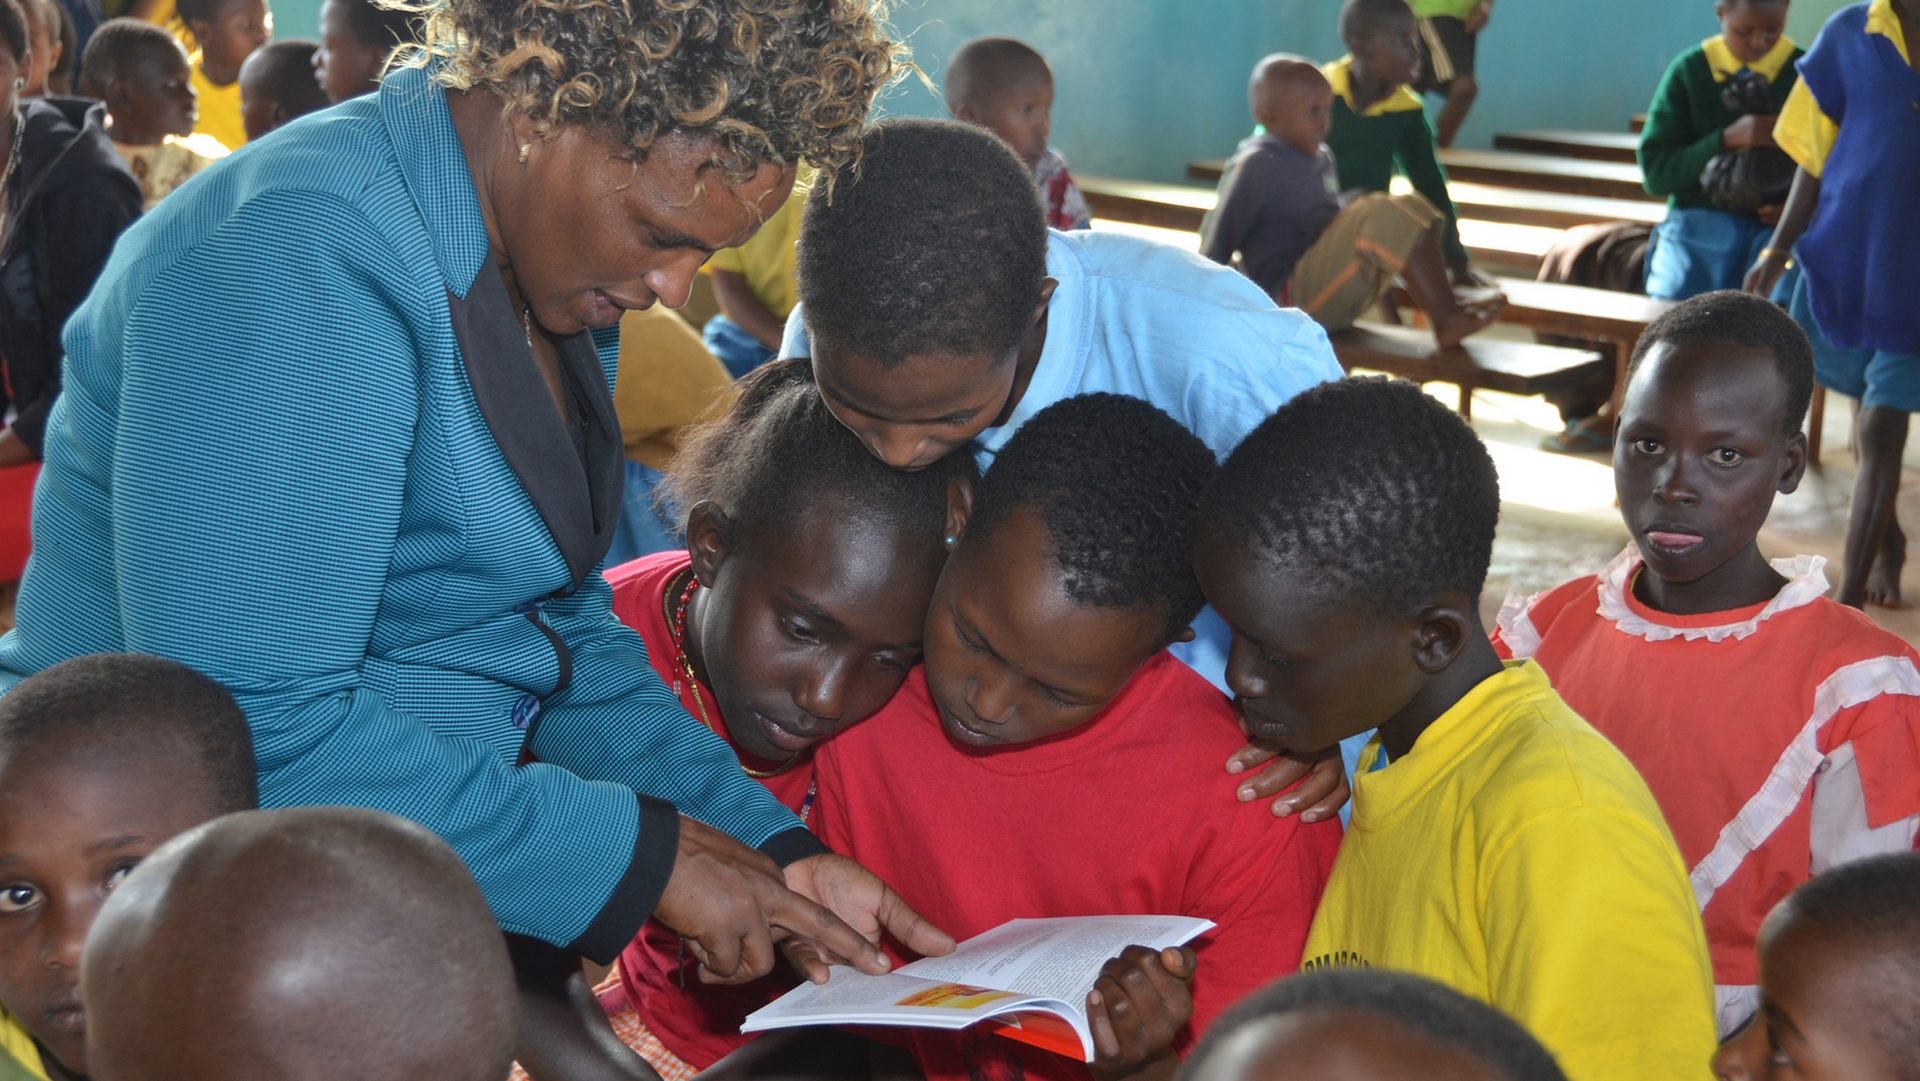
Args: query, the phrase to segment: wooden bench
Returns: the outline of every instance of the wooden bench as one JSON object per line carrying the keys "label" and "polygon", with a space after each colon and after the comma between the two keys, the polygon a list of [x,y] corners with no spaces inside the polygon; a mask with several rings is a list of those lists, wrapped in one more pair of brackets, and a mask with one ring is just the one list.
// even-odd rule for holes
{"label": "wooden bench", "polygon": [[[1491,271],[1526,276],[1535,274],[1545,253],[1560,234],[1558,230],[1502,223],[1464,220],[1460,223],[1462,240],[1474,262]],[[1192,229],[1137,223],[1114,216],[1101,216],[1096,209],[1094,223],[1096,229],[1125,233],[1190,250],[1198,250],[1198,233]]]}
{"label": "wooden bench", "polygon": [[[1541,155],[1453,148],[1439,150],[1439,158],[1451,180],[1480,182],[1487,185],[1631,201],[1663,201],[1646,193],[1638,166],[1613,162],[1587,161]],[[1217,183],[1224,170],[1225,159],[1202,159],[1189,162],[1187,176],[1208,183]]]}
{"label": "wooden bench", "polygon": [[1496,149],[1590,160],[1637,164],[1638,137],[1631,133],[1597,132],[1556,129],[1540,129],[1519,132],[1498,134],[1493,140]]}
{"label": "wooden bench", "polygon": [[1471,419],[1472,392],[1481,388],[1534,397],[1578,384],[1611,364],[1600,354],[1584,350],[1486,338],[1470,338],[1460,346],[1443,350],[1436,346],[1428,329],[1371,324],[1360,324],[1329,336],[1342,368],[1381,371],[1420,383],[1445,382],[1459,387],[1458,408],[1462,417]]}
{"label": "wooden bench", "polygon": [[[1450,182],[1449,191],[1461,218],[1562,229],[1585,224],[1622,220],[1654,225],[1664,219],[1665,207],[1654,203],[1534,191],[1466,182]],[[1198,231],[1204,216],[1216,203],[1216,190],[1192,185],[1079,175],[1075,180],[1088,202],[1093,215],[1151,225]],[[1398,195],[1413,191],[1404,177],[1396,177],[1391,190]]]}
{"label": "wooden bench", "polygon": [[1582,160],[1494,150],[1474,150],[1455,147],[1439,150],[1439,159],[1449,176],[1462,180],[1570,194],[1660,202],[1665,201],[1650,194],[1643,187],[1643,176],[1637,164]]}

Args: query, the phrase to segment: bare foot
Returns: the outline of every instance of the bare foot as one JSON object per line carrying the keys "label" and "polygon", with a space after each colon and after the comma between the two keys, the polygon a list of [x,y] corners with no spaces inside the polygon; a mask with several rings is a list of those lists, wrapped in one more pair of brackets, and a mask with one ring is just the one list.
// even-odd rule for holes
{"label": "bare foot", "polygon": [[1432,327],[1437,344],[1444,349],[1456,346],[1467,337],[1494,323],[1505,304],[1505,297],[1497,295],[1495,299],[1469,306],[1458,306],[1450,310],[1432,314]]}
{"label": "bare foot", "polygon": [[1906,538],[1898,523],[1890,523],[1867,579],[1864,600],[1866,604],[1888,608],[1899,608],[1901,599],[1901,577],[1906,556]]}

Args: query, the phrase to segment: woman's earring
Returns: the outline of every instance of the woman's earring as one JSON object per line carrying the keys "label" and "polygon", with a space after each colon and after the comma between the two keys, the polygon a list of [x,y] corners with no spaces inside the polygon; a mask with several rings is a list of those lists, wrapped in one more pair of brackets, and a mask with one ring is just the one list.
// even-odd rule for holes
{"label": "woman's earring", "polygon": [[14,80],[13,88],[17,91],[24,89],[26,81],[23,77],[19,77]]}
{"label": "woman's earring", "polygon": [[957,535],[949,534],[944,537],[944,542],[945,546],[948,550],[952,550],[957,545]]}
{"label": "woman's earring", "polygon": [[524,165],[528,162],[530,151],[530,143],[521,143],[518,149],[517,159],[519,164]]}

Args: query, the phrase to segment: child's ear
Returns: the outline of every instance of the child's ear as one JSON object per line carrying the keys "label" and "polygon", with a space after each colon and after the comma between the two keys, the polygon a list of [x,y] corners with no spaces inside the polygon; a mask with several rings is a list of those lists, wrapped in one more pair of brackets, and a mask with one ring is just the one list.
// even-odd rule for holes
{"label": "child's ear", "polygon": [[[974,489],[970,480],[964,477],[954,477],[948,483],[945,535],[956,540],[963,534],[972,509]],[[956,453],[969,453],[964,449]]]}
{"label": "child's ear", "polygon": [[1196,632],[1192,626],[1187,626],[1175,635],[1168,644],[1193,642],[1196,638]]}
{"label": "child's ear", "polygon": [[702,586],[711,587],[728,553],[724,537],[730,524],[724,511],[715,502],[704,500],[697,503],[689,510],[686,528],[686,542],[695,578]]}
{"label": "child's ear", "polygon": [[965,103],[953,110],[953,116],[958,121],[977,126],[985,126],[980,119],[978,107],[971,103]]}
{"label": "child's ear", "polygon": [[1037,323],[1043,316],[1058,285],[1058,281],[1051,277],[1043,278],[1040,290],[1039,299],[1032,316],[1032,322]]}
{"label": "child's ear", "polygon": [[1419,668],[1429,675],[1437,674],[1451,665],[1464,650],[1477,622],[1466,613],[1464,607],[1448,603],[1435,603],[1424,608],[1416,615],[1413,639],[1414,659]]}
{"label": "child's ear", "polygon": [[1782,470],[1777,489],[1780,494],[1789,494],[1795,491],[1803,478],[1807,464],[1808,452],[1807,436],[1803,432],[1796,432],[1789,440],[1782,458]]}

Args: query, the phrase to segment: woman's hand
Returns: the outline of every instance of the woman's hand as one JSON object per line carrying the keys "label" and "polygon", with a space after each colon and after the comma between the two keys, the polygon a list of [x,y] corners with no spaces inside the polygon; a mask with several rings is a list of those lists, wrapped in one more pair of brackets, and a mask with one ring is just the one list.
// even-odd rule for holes
{"label": "woman's hand", "polygon": [[1721,132],[1722,147],[1729,150],[1752,149],[1775,147],[1773,132],[1776,117],[1771,115],[1749,114],[1735,121]]}
{"label": "woman's hand", "polygon": [[[799,859],[785,867],[785,882],[796,893],[823,906],[864,936],[865,943],[877,944],[883,932],[919,956],[947,955],[956,947],[954,939],[919,915],[889,886],[861,864],[845,856],[830,853]],[[875,974],[887,971],[887,962],[883,954],[878,968],[859,963],[853,953],[831,953],[820,948],[830,943],[806,936],[796,936],[783,945],[785,954],[799,972],[815,984],[827,981],[829,964],[855,964],[861,971]],[[876,945],[867,947],[878,954]]]}
{"label": "woman's hand", "polygon": [[1240,774],[1264,763],[1267,767],[1238,787],[1236,795],[1243,803],[1275,796],[1270,809],[1277,818],[1298,814],[1303,822],[1316,822],[1336,814],[1351,798],[1350,786],[1337,746],[1312,758],[1293,756],[1265,743],[1251,740],[1228,758],[1225,768],[1229,774]]}
{"label": "woman's hand", "polygon": [[1193,1005],[1189,984],[1196,968],[1194,951],[1184,948],[1157,950],[1133,945],[1104,964],[1085,1004],[1096,1051],[1091,1070],[1098,1079],[1172,1077],[1180,1064],[1171,1043],[1192,1017]]}
{"label": "woman's hand", "polygon": [[[825,908],[790,888],[781,870],[771,859],[717,830],[682,816],[675,865],[653,914],[685,939],[689,950],[702,966],[701,980],[716,983],[740,983],[763,976],[773,968],[776,943],[792,937],[813,943],[821,955],[871,974],[885,973],[890,963],[876,945]],[[900,911],[924,924],[882,884],[883,896],[868,895],[876,911],[863,913],[868,922],[892,928],[885,918],[906,922]],[[796,865],[827,858],[815,856]]]}

